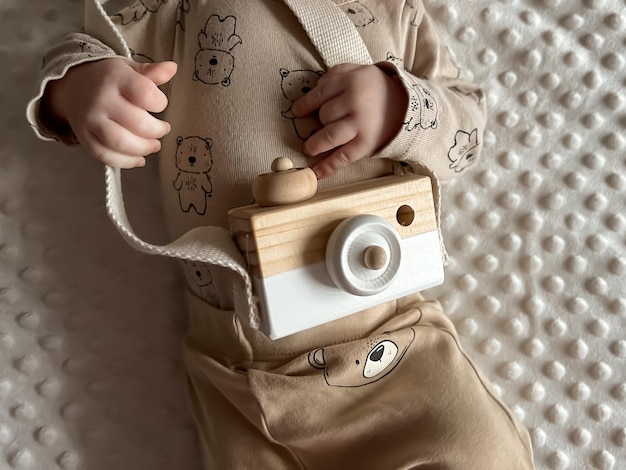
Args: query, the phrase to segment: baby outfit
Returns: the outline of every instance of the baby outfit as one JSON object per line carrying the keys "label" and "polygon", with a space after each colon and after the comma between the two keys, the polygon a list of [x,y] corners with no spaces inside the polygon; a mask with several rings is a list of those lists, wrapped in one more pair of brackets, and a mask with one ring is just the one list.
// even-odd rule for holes
{"label": "baby outfit", "polygon": [[[207,469],[413,469],[533,469],[531,445],[526,430],[500,401],[460,347],[456,332],[437,302],[413,295],[274,341],[244,323],[234,312],[230,274],[215,266],[189,261],[183,262],[189,285],[187,294],[190,331],[183,345],[192,402]],[[87,1],[84,33],[73,33],[46,54],[40,91],[29,104],[27,117],[40,137],[75,144],[71,129],[64,129],[41,113],[40,101],[48,81],[62,78],[69,68],[89,61],[128,56],[139,62],[176,61],[179,72],[164,88],[170,103],[162,117],[172,125],[172,132],[163,139],[159,158],[161,189],[166,219],[173,238],[197,226],[210,225],[228,228],[227,210],[253,202],[251,187],[254,176],[267,172],[276,156],[288,156],[298,167],[312,164],[302,154],[302,143],[321,127],[316,117],[295,117],[290,109],[294,101],[314,87],[326,67],[295,15],[281,0],[140,0],[107,18],[95,0]],[[409,98],[402,127],[392,141],[374,156],[362,159],[320,183],[321,188],[341,185],[390,173],[426,173],[436,181],[455,177],[478,160],[486,117],[482,90],[463,79],[420,0],[332,0],[354,24],[376,64],[388,74],[398,76]]]}

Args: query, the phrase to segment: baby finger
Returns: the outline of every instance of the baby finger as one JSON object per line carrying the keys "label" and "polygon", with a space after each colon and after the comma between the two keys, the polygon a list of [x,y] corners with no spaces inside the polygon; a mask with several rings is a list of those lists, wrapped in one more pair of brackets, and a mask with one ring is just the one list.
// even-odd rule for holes
{"label": "baby finger", "polygon": [[117,123],[110,120],[90,130],[92,137],[104,147],[114,152],[125,155],[138,156],[145,156],[159,151],[161,147],[160,141],[156,139],[151,139],[138,136],[134,134]]}
{"label": "baby finger", "polygon": [[107,165],[116,168],[128,169],[142,167],[147,163],[145,157],[141,156],[125,155],[107,148],[100,143],[93,136],[91,139],[87,138],[82,142],[94,158]]}
{"label": "baby finger", "polygon": [[339,148],[314,166],[313,169],[318,179],[322,179],[332,175],[343,168],[356,161],[366,156],[366,150],[365,146],[356,140],[353,141]]}
{"label": "baby finger", "polygon": [[316,156],[346,144],[353,140],[357,135],[357,130],[352,121],[348,119],[343,119],[338,121],[328,124],[313,134],[304,144],[304,152],[310,156]]}
{"label": "baby finger", "polygon": [[160,120],[144,110],[136,107],[128,106],[123,109],[114,110],[111,114],[111,119],[115,122],[135,135],[141,137],[149,139],[158,139],[168,134],[172,130],[170,125],[167,121]]}

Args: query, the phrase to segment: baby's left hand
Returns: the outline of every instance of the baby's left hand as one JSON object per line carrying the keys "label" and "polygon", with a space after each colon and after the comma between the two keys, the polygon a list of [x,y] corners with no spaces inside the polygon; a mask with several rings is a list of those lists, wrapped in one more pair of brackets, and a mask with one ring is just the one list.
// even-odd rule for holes
{"label": "baby's left hand", "polygon": [[331,153],[314,166],[313,170],[320,179],[331,175],[340,169],[357,160],[371,156],[392,140],[401,127],[405,113],[408,97],[399,79],[388,75],[375,65],[342,64],[329,69],[312,90],[293,103],[292,112],[295,117],[303,117],[317,111],[319,119],[323,127],[310,137],[304,144],[304,152],[310,156],[317,156],[327,152]]}

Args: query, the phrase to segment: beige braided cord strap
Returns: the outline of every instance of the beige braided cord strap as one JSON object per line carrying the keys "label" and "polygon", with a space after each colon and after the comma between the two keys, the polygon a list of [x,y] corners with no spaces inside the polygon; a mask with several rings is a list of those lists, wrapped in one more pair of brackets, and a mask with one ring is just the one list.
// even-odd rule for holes
{"label": "beige braided cord strap", "polygon": [[[154,245],[146,242],[136,235],[128,218],[124,202],[122,189],[121,170],[107,166],[105,172],[106,194],[106,205],[109,217],[127,243],[140,252],[205,263],[223,267],[230,270],[236,274],[233,289],[235,303],[234,308],[244,323],[256,329],[261,325],[256,301],[253,295],[251,279],[242,256],[235,245],[229,232],[223,228],[210,226],[198,227],[188,232],[178,239],[164,246]],[[85,28],[88,33],[108,44],[119,54],[130,59],[130,52],[123,38],[102,7],[108,0],[88,0],[85,9]]]}
{"label": "beige braided cord strap", "polygon": [[[220,227],[208,226],[198,227],[188,232],[178,239],[166,245],[158,246],[146,242],[136,235],[131,225],[126,212],[122,193],[121,170],[106,166],[106,206],[110,218],[127,243],[137,250],[145,253],[210,264],[231,270],[241,282],[234,282],[233,289],[235,303],[234,308],[241,320],[253,328],[259,328],[260,320],[257,303],[253,293],[251,278],[245,266],[245,262],[228,231]],[[327,67],[344,63],[373,64],[372,58],[354,25],[338,6],[330,0],[284,0],[299,20]],[[125,41],[102,7],[109,0],[88,0],[85,9],[85,31],[114,48],[117,53],[130,59],[130,51]]]}
{"label": "beige braided cord strap", "polygon": [[[223,228],[210,226],[198,227],[188,232],[178,239],[164,246],[158,246],[146,242],[136,235],[129,221],[125,208],[122,189],[121,170],[107,166],[106,173],[107,210],[110,218],[127,243],[139,251],[146,253],[193,261],[201,262],[226,268],[234,272],[241,281],[233,286],[235,305],[235,310],[243,321],[254,328],[258,328],[260,324],[258,309],[253,293],[251,279],[242,256],[235,245],[229,232]],[[328,67],[346,62],[367,64],[372,63],[371,57],[354,26],[338,7],[329,0],[312,1],[288,0],[287,3],[297,16]],[[123,38],[102,7],[108,0],[91,0],[86,3],[85,20],[85,29],[110,45],[120,54],[130,58],[130,52]]]}
{"label": "beige braided cord strap", "polygon": [[186,260],[200,262],[222,267],[233,271],[241,282],[235,282],[233,286],[234,308],[243,322],[254,328],[258,329],[260,325],[260,319],[256,302],[253,293],[251,279],[245,267],[243,258],[232,239],[230,232],[220,227],[210,226],[196,227],[171,243],[161,246],[153,245],[144,241],[134,233],[126,212],[123,198],[121,180],[121,169],[106,167],[106,206],[110,218],[126,242],[140,252]]}
{"label": "beige braided cord strap", "polygon": [[373,63],[372,59],[366,46],[356,28],[345,13],[331,0],[284,0],[285,4],[290,8],[299,20],[306,33],[322,58],[327,67],[348,63],[367,65]]}

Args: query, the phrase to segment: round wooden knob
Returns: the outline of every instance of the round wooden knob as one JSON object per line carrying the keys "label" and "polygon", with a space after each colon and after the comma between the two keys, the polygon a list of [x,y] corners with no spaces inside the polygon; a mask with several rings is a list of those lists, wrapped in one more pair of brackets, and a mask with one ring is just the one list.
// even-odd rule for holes
{"label": "round wooden knob", "polygon": [[364,254],[364,264],[368,269],[373,270],[379,270],[383,268],[387,263],[387,259],[388,259],[386,251],[381,247],[377,245],[372,245],[365,249]]}
{"label": "round wooden knob", "polygon": [[256,203],[262,206],[276,206],[289,204],[307,200],[314,196],[317,191],[317,179],[315,174],[311,168],[295,168],[291,160],[286,157],[279,157],[273,161],[271,166],[272,172],[258,175],[253,182],[252,190]]}
{"label": "round wooden knob", "polygon": [[294,168],[293,162],[289,158],[285,157],[279,157],[272,161],[271,170],[274,172],[286,171],[290,170]]}

